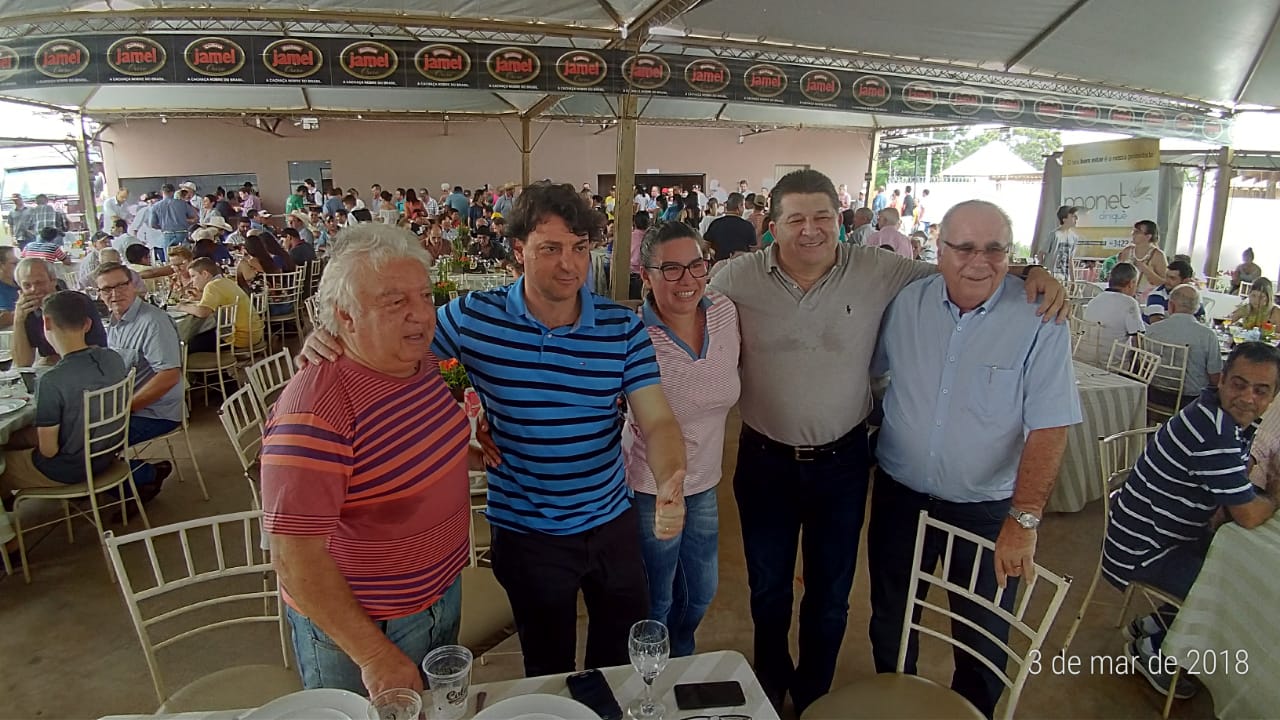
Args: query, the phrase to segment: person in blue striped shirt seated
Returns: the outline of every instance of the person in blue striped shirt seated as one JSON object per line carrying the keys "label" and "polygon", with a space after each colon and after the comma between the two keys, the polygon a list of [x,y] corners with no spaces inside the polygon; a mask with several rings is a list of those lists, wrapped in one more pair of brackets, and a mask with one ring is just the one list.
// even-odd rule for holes
{"label": "person in blue striped shirt seated", "polygon": [[[1270,519],[1277,509],[1280,484],[1274,477],[1261,491],[1248,480],[1250,448],[1261,417],[1280,389],[1280,350],[1261,342],[1247,342],[1236,347],[1228,357],[1219,387],[1206,389],[1196,401],[1186,406],[1152,437],[1123,487],[1112,495],[1111,518],[1105,536],[1102,560],[1103,575],[1122,591],[1132,582],[1143,582],[1178,598],[1185,598],[1202,568],[1214,529],[1228,519],[1246,528],[1254,528]],[[1126,629],[1127,649],[1138,671],[1161,693],[1166,692],[1172,680],[1160,655],[1160,647],[1177,610],[1167,604],[1153,614],[1136,619]],[[1195,684],[1180,676],[1174,696],[1185,699],[1195,693]]]}
{"label": "person in blue striped shirt seated", "polygon": [[[637,518],[625,480],[621,443],[623,397],[647,441],[647,459],[658,486],[653,535],[659,539],[676,538],[683,530],[686,453],[681,431],[661,388],[659,368],[651,341],[638,313],[591,292],[587,285],[592,235],[605,223],[571,185],[543,182],[528,186],[516,199],[507,229],[524,276],[510,286],[461,296],[440,309],[432,349],[435,357],[460,359],[480,397],[500,462],[490,464],[487,516],[493,529],[491,547],[494,574],[506,591],[513,610],[528,677],[569,672],[576,668],[577,599],[583,593],[589,618],[585,666],[591,668],[628,664],[629,627],[648,616],[648,593]],[[309,362],[332,360],[342,350],[331,336],[318,332],[309,339],[302,358]]]}

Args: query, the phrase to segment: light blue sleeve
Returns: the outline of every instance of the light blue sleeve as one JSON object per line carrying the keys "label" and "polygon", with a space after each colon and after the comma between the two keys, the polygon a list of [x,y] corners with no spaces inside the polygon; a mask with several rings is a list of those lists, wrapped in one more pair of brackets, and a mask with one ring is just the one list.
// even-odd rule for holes
{"label": "light blue sleeve", "polygon": [[1040,325],[1024,367],[1023,425],[1027,431],[1073,425],[1082,422],[1082,414],[1070,350],[1070,334],[1066,325],[1051,322]]}

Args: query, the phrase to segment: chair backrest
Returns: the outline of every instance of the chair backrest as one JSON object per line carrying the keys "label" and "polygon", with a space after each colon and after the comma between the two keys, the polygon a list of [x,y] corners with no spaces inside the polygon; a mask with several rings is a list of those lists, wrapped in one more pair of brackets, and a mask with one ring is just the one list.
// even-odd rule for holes
{"label": "chair backrest", "polygon": [[247,371],[251,387],[253,388],[261,409],[267,414],[274,405],[275,395],[286,386],[294,374],[295,368],[291,354],[287,348],[250,366]]}
{"label": "chair backrest", "polygon": [[319,322],[318,307],[316,301],[316,297],[314,294],[304,299],[304,304],[306,311],[308,321],[312,328],[319,328]]}
{"label": "chair backrest", "polygon": [[1247,298],[1252,288],[1253,284],[1252,282],[1241,282],[1238,288],[1237,295],[1242,298]]}
{"label": "chair backrest", "polygon": [[1201,295],[1201,309],[1204,314],[1201,323],[1212,326],[1214,319],[1213,311],[1217,301],[1212,297]]}
{"label": "chair backrest", "polygon": [[[968,654],[981,663],[1010,690],[1003,717],[1012,718],[1032,666],[1060,608],[1072,581],[1069,576],[1058,576],[1035,563],[1035,576],[1019,583],[1020,598],[1016,599],[1010,612],[1001,606],[1006,589],[998,587],[992,597],[987,597],[976,590],[983,555],[994,554],[994,543],[977,535],[930,517],[926,511],[921,511],[917,531],[914,558],[896,672],[904,673],[909,636],[914,631],[938,639]],[[999,667],[979,651],[937,629],[938,622],[928,622],[942,618],[963,624],[973,623],[959,615],[948,606],[929,602],[921,583],[964,597],[1009,625],[1011,640],[1005,644],[987,636],[1013,663],[1015,670],[1011,675],[1007,666]],[[919,567],[927,535],[942,533],[946,541],[940,570],[927,572]],[[950,579],[951,567],[957,553],[971,553],[972,569],[963,585]],[[1037,589],[1047,587],[1051,590],[1047,602],[1032,602],[1037,596]],[[1019,652],[1013,645],[1027,646]]]}
{"label": "chair backrest", "polygon": [[1069,328],[1072,338],[1072,354],[1075,359],[1096,366],[1103,362],[1102,333],[1102,326],[1100,322],[1083,320],[1073,314],[1068,317]]}
{"label": "chair backrest", "polygon": [[309,263],[310,285],[313,295],[316,290],[322,274],[324,258],[318,257]]}
{"label": "chair backrest", "polygon": [[1160,364],[1160,358],[1157,354],[1144,350],[1121,339],[1114,341],[1107,360],[1106,370],[1138,381],[1149,386]]}
{"label": "chair backrest", "polygon": [[1154,426],[1125,431],[1098,439],[1103,494],[1104,534],[1110,519],[1110,496],[1126,482],[1138,458],[1145,448],[1150,438],[1159,428]]}
{"label": "chair backrest", "polygon": [[290,272],[267,274],[263,275],[268,300],[270,304],[279,304],[299,301],[303,287],[303,278],[307,268],[303,267]]}
{"label": "chair backrest", "polygon": [[[110,530],[103,536],[123,595],[140,642],[159,703],[164,703],[170,694],[157,659],[157,651],[213,630],[253,623],[273,623],[277,625],[283,662],[287,657],[287,638],[283,609],[270,560],[260,546],[262,510],[252,510],[187,521],[117,537]],[[147,570],[129,573],[124,555],[142,558]],[[194,644],[190,648],[196,656],[200,647]]]}
{"label": "chair backrest", "polygon": [[245,387],[229,395],[219,409],[219,417],[230,440],[250,488],[253,507],[261,508],[259,484],[252,473],[254,467],[258,464],[265,430],[265,418],[253,387]]}
{"label": "chair backrest", "polygon": [[1159,360],[1152,382],[1156,387],[1176,392],[1178,399],[1175,409],[1180,407],[1189,355],[1189,346],[1166,343],[1151,338],[1143,334],[1137,336],[1138,345],[1141,349],[1156,355]]}
{"label": "chair backrest", "polygon": [[135,377],[135,370],[131,368],[126,377],[118,383],[96,390],[87,390],[83,392],[84,412],[84,424],[83,429],[85,474],[91,490],[94,482],[93,466],[98,458],[107,457],[113,458],[126,454],[128,447],[128,432]]}

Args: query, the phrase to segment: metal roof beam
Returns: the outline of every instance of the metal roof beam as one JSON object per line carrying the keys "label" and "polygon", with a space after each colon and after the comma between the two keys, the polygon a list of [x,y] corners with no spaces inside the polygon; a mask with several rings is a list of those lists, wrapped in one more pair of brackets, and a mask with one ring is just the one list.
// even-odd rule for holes
{"label": "metal roof beam", "polygon": [[1264,40],[1258,48],[1247,71],[1240,84],[1233,98],[1233,104],[1239,105],[1260,66],[1265,55],[1270,48],[1280,26],[1280,10],[1278,10]]}
{"label": "metal roof beam", "polygon": [[1088,2],[1088,0],[1077,0],[1052,22],[1012,56],[1004,65],[1004,70],[1008,72],[1038,47]]}
{"label": "metal roof beam", "polygon": [[521,117],[531,119],[536,118],[559,103],[564,97],[563,95],[553,94],[547,94],[527,110],[521,114]]}
{"label": "metal roof beam", "polygon": [[626,22],[618,13],[609,0],[596,0],[601,8],[610,18],[615,24],[618,29],[622,29],[626,26]]}
{"label": "metal roof beam", "polygon": [[612,49],[627,46],[638,48],[646,42],[653,27],[664,25],[702,2],[702,0],[655,0],[652,4],[638,15],[633,21],[621,29],[621,37],[617,37],[605,47]]}

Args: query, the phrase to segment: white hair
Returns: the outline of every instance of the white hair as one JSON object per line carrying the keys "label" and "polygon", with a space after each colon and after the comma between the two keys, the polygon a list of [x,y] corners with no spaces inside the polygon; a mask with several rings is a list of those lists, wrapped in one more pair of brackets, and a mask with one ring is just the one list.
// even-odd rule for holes
{"label": "white hair", "polygon": [[955,212],[971,209],[981,209],[993,211],[999,216],[1005,235],[1005,240],[1011,244],[1013,240],[1012,222],[1010,216],[999,206],[989,201],[973,199],[961,202],[951,207],[944,215],[940,223],[939,238],[940,245],[945,239],[950,220]]}
{"label": "white hair", "polygon": [[332,334],[338,335],[338,309],[353,314],[359,310],[357,289],[361,282],[376,283],[378,274],[394,263],[410,260],[421,263],[430,276],[432,264],[431,257],[412,233],[396,226],[377,223],[365,223],[345,230],[332,242],[328,260],[316,293],[317,307],[320,325]]}
{"label": "white hair", "polygon": [[56,281],[59,276],[52,263],[40,258],[23,258],[15,268],[15,278],[21,275],[29,275],[32,268],[38,267],[43,269],[49,279]]}
{"label": "white hair", "polygon": [[1168,299],[1170,310],[1175,310],[1180,313],[1193,314],[1200,308],[1200,293],[1195,285],[1188,283],[1176,286],[1170,293]]}

